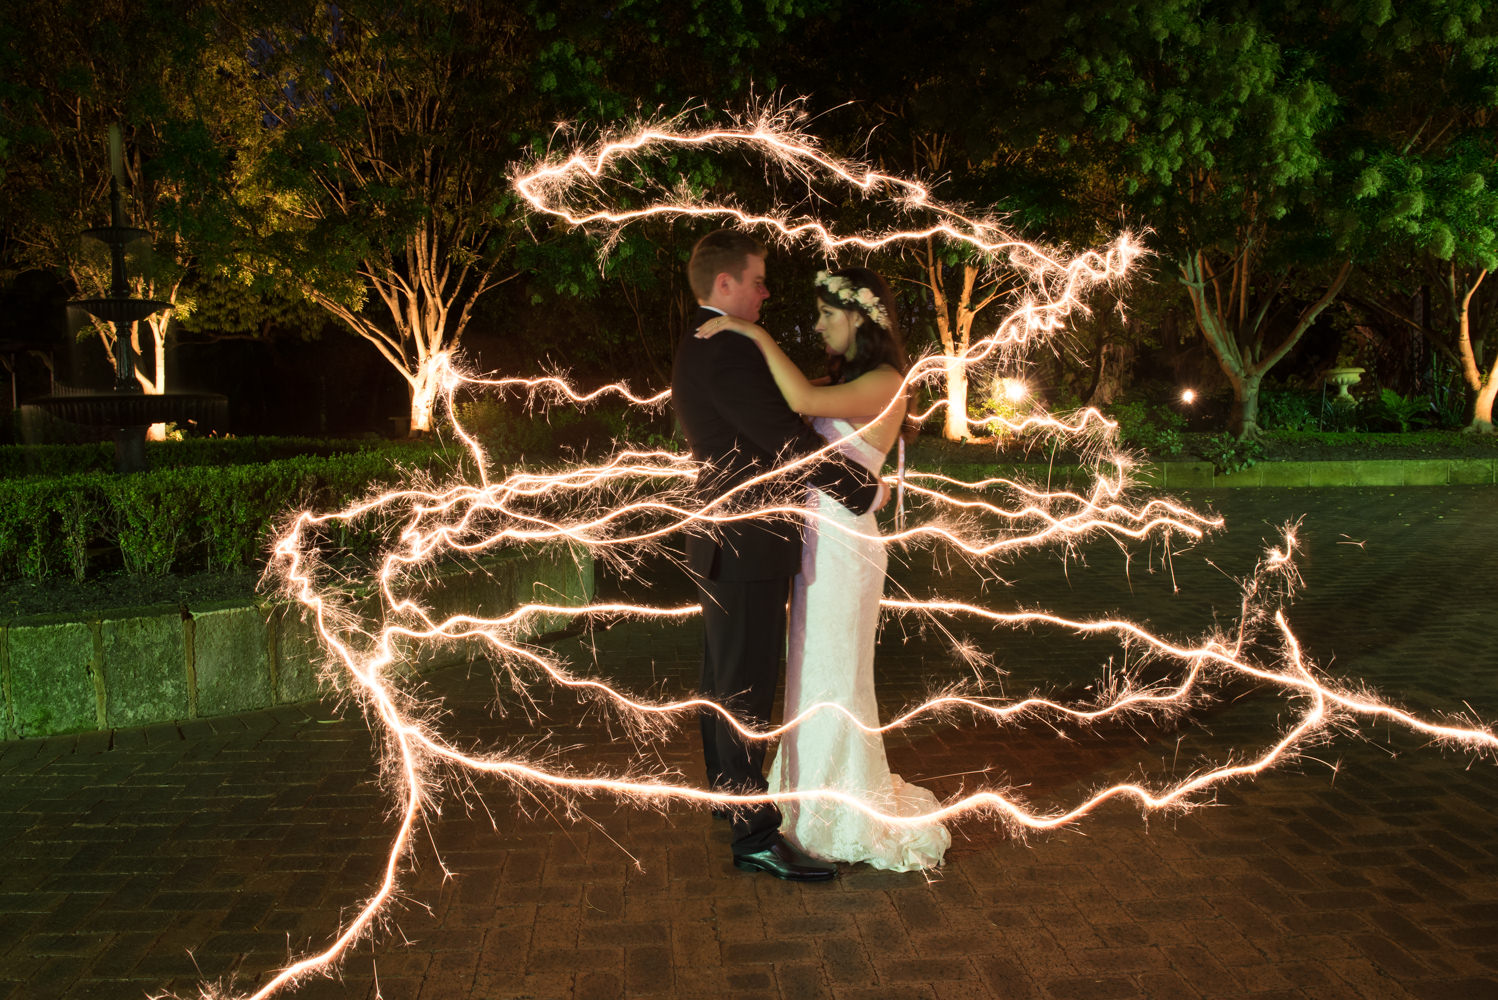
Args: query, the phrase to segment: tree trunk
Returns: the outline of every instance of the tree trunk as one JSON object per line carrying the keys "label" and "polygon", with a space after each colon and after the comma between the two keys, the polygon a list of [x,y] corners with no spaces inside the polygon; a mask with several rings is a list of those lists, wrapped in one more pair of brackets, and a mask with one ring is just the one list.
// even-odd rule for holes
{"label": "tree trunk", "polygon": [[1105,406],[1118,401],[1124,395],[1127,385],[1131,351],[1129,345],[1112,340],[1105,340],[1098,353],[1098,370],[1093,390],[1086,399],[1088,405],[1098,407]]}
{"label": "tree trunk", "polygon": [[969,263],[963,264],[962,288],[954,303],[948,290],[943,264],[936,252],[933,241],[928,238],[925,263],[928,279],[927,286],[932,293],[938,333],[943,351],[943,368],[946,379],[947,411],[943,429],[943,438],[953,441],[967,441],[973,436],[967,420],[967,404],[969,377],[964,358],[969,347],[973,320],[979,310],[993,299],[993,295],[975,305],[973,298],[978,276],[978,267]]}
{"label": "tree trunk", "polygon": [[440,352],[422,361],[413,376],[408,376],[410,391],[410,412],[409,435],[413,436],[430,433],[433,428],[433,420],[437,394],[441,384],[441,374],[445,367],[446,353]]}
{"label": "tree trunk", "polygon": [[1493,433],[1493,409],[1498,387],[1498,358],[1494,362],[1492,368],[1485,376],[1481,369],[1482,341],[1474,343],[1471,324],[1472,300],[1487,274],[1487,269],[1479,271],[1459,299],[1456,284],[1456,266],[1452,264],[1449,272],[1452,292],[1452,303],[1457,311],[1458,334],[1457,339],[1458,354],[1465,382],[1473,394],[1472,420],[1466,431],[1474,433]]}
{"label": "tree trunk", "polygon": [[[145,322],[151,336],[155,377],[153,381],[146,379],[143,372],[137,369],[137,376],[147,394],[165,394],[167,387],[166,362],[166,341],[169,319],[173,312],[169,311],[156,317],[150,317]],[[166,441],[166,423],[152,423],[147,430],[147,439],[153,441]]]}
{"label": "tree trunk", "polygon": [[1240,378],[1232,380],[1235,397],[1230,429],[1240,440],[1257,436],[1260,431],[1257,421],[1258,398],[1263,376],[1258,373],[1249,373]]}
{"label": "tree trunk", "polygon": [[1489,373],[1486,383],[1475,396],[1472,420],[1466,430],[1471,433],[1479,433],[1490,434],[1494,433],[1493,412],[1496,397],[1498,397],[1498,362],[1495,362],[1493,371]]}
{"label": "tree trunk", "polygon": [[[168,310],[164,315],[152,317],[131,324],[127,335],[132,356],[132,370],[131,375],[143,394],[154,395],[165,394],[167,387],[165,368],[165,329],[172,311]],[[91,323],[111,371],[115,371],[118,332],[113,324],[90,316]],[[139,330],[144,325],[150,334],[155,377],[148,376],[144,365]],[[166,423],[153,423],[147,427],[147,440],[160,441],[166,440]],[[172,294],[175,300],[175,287]]]}
{"label": "tree trunk", "polygon": [[944,438],[953,441],[963,441],[972,437],[972,432],[967,420],[968,374],[966,366],[959,357],[948,355],[943,359],[945,364],[947,409],[944,427]]}

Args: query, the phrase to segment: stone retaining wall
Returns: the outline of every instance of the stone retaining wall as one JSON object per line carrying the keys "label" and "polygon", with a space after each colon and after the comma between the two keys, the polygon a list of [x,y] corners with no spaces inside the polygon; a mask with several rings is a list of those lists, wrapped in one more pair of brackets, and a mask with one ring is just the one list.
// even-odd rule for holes
{"label": "stone retaining wall", "polygon": [[[23,738],[94,729],[103,730],[222,715],[317,698],[324,693],[318,674],[324,653],[316,638],[310,610],[285,601],[244,600],[199,606],[167,605],[114,610],[81,621],[59,616],[23,618],[0,625],[0,679],[3,683],[5,739]],[[432,582],[429,606],[443,616],[460,611],[494,617],[527,602],[573,605],[589,602],[595,589],[591,554],[555,547],[511,554],[483,562],[482,572],[452,573]],[[453,663],[481,652],[482,640],[428,644],[404,661],[410,669],[424,669]],[[537,618],[523,634],[536,635],[560,623]]]}

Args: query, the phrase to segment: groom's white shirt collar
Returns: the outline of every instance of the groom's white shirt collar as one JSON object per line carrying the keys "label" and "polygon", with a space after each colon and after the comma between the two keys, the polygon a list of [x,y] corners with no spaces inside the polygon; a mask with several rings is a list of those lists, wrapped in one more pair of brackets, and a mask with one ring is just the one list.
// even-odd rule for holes
{"label": "groom's white shirt collar", "polygon": [[724,311],[716,307],[713,307],[699,302],[699,308],[707,310],[718,314],[719,315],[727,315]]}

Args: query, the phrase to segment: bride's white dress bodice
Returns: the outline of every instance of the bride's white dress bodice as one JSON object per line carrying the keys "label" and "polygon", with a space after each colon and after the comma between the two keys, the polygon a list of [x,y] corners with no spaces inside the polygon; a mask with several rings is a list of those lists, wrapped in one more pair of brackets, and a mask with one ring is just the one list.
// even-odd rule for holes
{"label": "bride's white dress bodice", "polygon": [[[811,490],[807,502],[813,513],[806,529],[801,568],[793,589],[787,669],[785,719],[812,713],[783,737],[768,779],[771,792],[809,792],[827,788],[849,795],[892,817],[915,817],[937,808],[935,795],[890,773],[881,734],[867,731],[880,725],[872,670],[887,558],[873,514],[855,515],[820,491]],[[782,804],[782,832],[806,851],[823,859],[866,863],[889,870],[905,871],[939,865],[951,838],[940,823],[885,821],[841,801],[808,797]],[[816,418],[813,427],[829,441],[848,437],[838,447],[843,454],[878,474],[885,454],[857,435],[847,419]]]}

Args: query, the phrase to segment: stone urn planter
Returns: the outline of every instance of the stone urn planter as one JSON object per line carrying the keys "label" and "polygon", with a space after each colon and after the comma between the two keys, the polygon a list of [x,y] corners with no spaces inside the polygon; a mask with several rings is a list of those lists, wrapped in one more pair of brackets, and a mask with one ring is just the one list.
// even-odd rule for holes
{"label": "stone urn planter", "polygon": [[1340,410],[1350,409],[1356,406],[1356,401],[1349,392],[1350,387],[1358,384],[1365,369],[1360,367],[1335,367],[1326,371],[1324,378],[1326,383],[1337,387],[1338,391],[1329,402],[1331,406]]}

